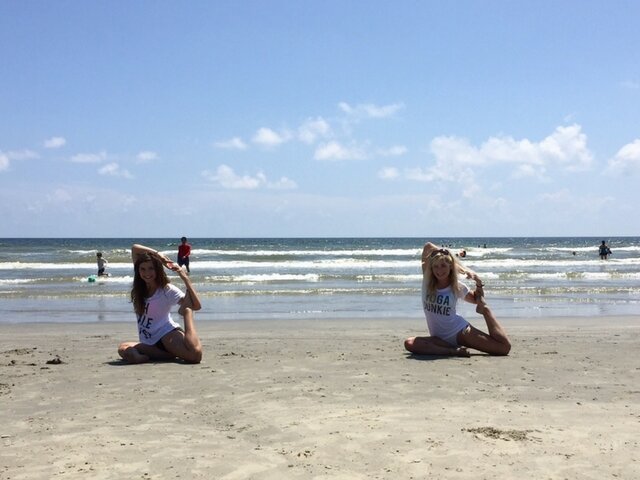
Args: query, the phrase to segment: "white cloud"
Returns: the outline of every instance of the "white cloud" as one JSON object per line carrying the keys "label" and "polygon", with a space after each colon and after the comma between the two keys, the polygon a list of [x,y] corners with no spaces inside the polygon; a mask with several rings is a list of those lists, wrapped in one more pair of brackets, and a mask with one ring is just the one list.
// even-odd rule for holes
{"label": "white cloud", "polygon": [[558,191],[549,193],[543,193],[539,195],[539,199],[545,201],[556,203],[563,206],[572,204],[575,200],[574,196],[566,189],[563,189]]}
{"label": "white cloud", "polygon": [[570,171],[584,171],[590,168],[593,161],[593,156],[586,146],[587,138],[585,134],[581,132],[581,125],[574,124],[566,127],[557,127],[553,134],[544,139],[539,145],[544,164],[556,162],[560,164]]}
{"label": "white cloud", "polygon": [[115,163],[110,163],[101,167],[98,171],[99,174],[102,175],[120,177],[130,179],[134,178],[129,171],[121,168],[119,164]]}
{"label": "white cloud", "polygon": [[39,154],[31,150],[25,149],[26,150],[15,151],[11,151],[6,153],[7,157],[11,160],[25,160],[36,159],[41,158]]}
{"label": "white cloud", "polygon": [[146,163],[154,161],[158,159],[158,157],[157,153],[150,151],[142,151],[137,154],[136,158],[139,164],[140,163]]}
{"label": "white cloud", "polygon": [[297,185],[296,182],[286,177],[281,177],[278,181],[274,182],[268,182],[267,188],[278,190],[290,190],[297,189]]}
{"label": "white cloud", "polygon": [[608,164],[606,172],[613,175],[623,175],[640,173],[640,139],[636,139],[631,143],[624,145],[617,153],[614,157],[608,160]]}
{"label": "white cloud", "polygon": [[385,167],[378,171],[378,178],[385,180],[392,180],[397,178],[401,175],[400,174],[398,169],[394,167]]}
{"label": "white cloud", "polygon": [[579,124],[566,127],[559,127],[550,135],[537,144],[527,139],[517,140],[510,137],[491,137],[478,148],[470,144],[467,140],[454,137],[437,137],[431,143],[431,151],[436,159],[435,169],[454,169],[467,166],[476,168],[500,164],[516,164],[514,175],[516,178],[529,177],[543,178],[548,167],[559,166],[569,171],[588,170],[593,160],[593,156],[586,146],[586,136],[582,133]]}
{"label": "white cloud", "polygon": [[298,137],[300,141],[309,144],[314,143],[319,138],[325,138],[331,134],[331,127],[327,121],[320,117],[319,117],[315,119],[308,118],[298,129]]}
{"label": "white cloud", "polygon": [[262,127],[258,130],[252,139],[253,142],[262,146],[267,147],[274,147],[284,143],[291,139],[291,135],[289,132],[285,131],[281,133],[278,133],[271,129]]}
{"label": "white cloud", "polygon": [[[397,175],[408,180],[423,182],[445,181],[458,183],[463,189],[463,195],[478,194],[479,186],[476,181],[476,175],[482,169],[497,165],[512,166],[511,178],[515,179],[534,178],[540,181],[548,181],[547,172],[553,168],[559,168],[569,171],[588,170],[591,166],[593,157],[586,145],[586,135],[582,134],[580,125],[573,125],[566,127],[558,127],[553,133],[537,143],[526,139],[517,140],[510,137],[491,137],[478,147],[471,144],[467,139],[451,136],[442,136],[434,138],[429,145],[436,164],[426,168],[407,168]],[[379,178],[387,180],[392,177],[380,176]]]}
{"label": "white cloud", "polygon": [[70,192],[65,189],[57,188],[51,193],[46,195],[47,201],[49,203],[54,203],[58,204],[72,202],[73,198]]}
{"label": "white cloud", "polygon": [[281,177],[277,182],[270,182],[264,173],[258,172],[255,176],[245,175],[239,175],[230,167],[223,164],[218,167],[214,173],[207,170],[202,172],[202,176],[208,180],[219,185],[225,189],[246,190],[254,190],[262,187],[270,189],[277,189],[281,190],[290,189],[296,189],[297,185],[294,181],[286,177]]}
{"label": "white cloud", "polygon": [[472,169],[467,168],[462,170],[458,175],[458,181],[462,188],[462,194],[464,198],[472,199],[478,197],[481,193],[481,189],[476,180],[475,175]]}
{"label": "white cloud", "polygon": [[78,154],[71,157],[70,161],[76,163],[100,163],[106,160],[108,155],[103,151],[99,153],[88,153]]}
{"label": "white cloud", "polygon": [[528,164],[521,164],[523,165],[518,165],[516,169],[510,177],[514,179],[533,178],[537,178],[540,180],[546,180],[547,177],[545,176],[546,170],[545,168]]}
{"label": "white cloud", "polygon": [[40,158],[40,155],[37,153],[27,149],[27,150],[4,152],[0,151],[0,171],[8,170],[12,161],[17,160],[27,160]]}
{"label": "white cloud", "polygon": [[345,102],[341,102],[337,105],[343,112],[350,116],[360,118],[384,118],[391,117],[404,108],[404,103],[398,103],[382,106],[378,106],[374,104],[360,104],[356,106],[352,106]]}
{"label": "white cloud", "polygon": [[317,147],[314,155],[314,159],[324,161],[330,161],[353,160],[362,159],[366,158],[366,153],[357,147],[346,147],[335,141],[331,141]]}
{"label": "white cloud", "polygon": [[454,137],[437,137],[431,143],[431,151],[435,157],[438,168],[442,167],[483,166],[512,163],[533,166],[550,166],[557,164],[571,171],[588,169],[591,165],[593,158],[586,146],[586,136],[582,133],[579,124],[566,127],[559,127],[550,135],[538,143],[532,142],[528,139],[516,140],[510,137],[491,137],[478,148],[472,145],[465,139]]}
{"label": "white cloud", "polygon": [[264,177],[261,173],[254,177],[237,175],[232,168],[226,165],[220,165],[214,174],[208,171],[205,171],[201,174],[210,181],[218,184],[224,188],[231,189],[257,189],[264,181]]}
{"label": "white cloud", "polygon": [[236,150],[243,150],[247,149],[247,146],[243,140],[239,137],[234,137],[230,139],[222,141],[215,142],[214,145],[215,147],[223,149]]}
{"label": "white cloud", "polygon": [[381,156],[400,156],[406,154],[408,150],[405,146],[398,145],[385,149],[379,149],[377,153]]}
{"label": "white cloud", "polygon": [[435,174],[433,170],[425,170],[421,168],[409,168],[404,170],[404,175],[406,179],[416,181],[425,182],[429,182],[437,180],[441,177]]}
{"label": "white cloud", "polygon": [[45,140],[44,145],[45,148],[51,149],[55,149],[63,147],[66,143],[66,139],[63,137],[52,137],[49,139]]}

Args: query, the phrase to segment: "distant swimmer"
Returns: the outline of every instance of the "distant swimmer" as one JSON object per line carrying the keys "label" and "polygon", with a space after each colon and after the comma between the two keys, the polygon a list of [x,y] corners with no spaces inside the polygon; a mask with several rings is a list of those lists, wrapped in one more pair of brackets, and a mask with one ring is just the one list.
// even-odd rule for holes
{"label": "distant swimmer", "polygon": [[464,250],[462,250],[456,255],[462,258],[465,258],[467,254],[466,250],[462,249]]}
{"label": "distant swimmer", "polygon": [[602,242],[599,248],[599,254],[601,259],[603,260],[607,260],[609,255],[613,254],[612,253],[610,249],[606,243],[604,239]]}
{"label": "distant swimmer", "polygon": [[106,276],[110,275],[106,272],[106,266],[109,262],[103,257],[101,252],[97,252],[97,263],[98,271],[97,275],[100,276]]}

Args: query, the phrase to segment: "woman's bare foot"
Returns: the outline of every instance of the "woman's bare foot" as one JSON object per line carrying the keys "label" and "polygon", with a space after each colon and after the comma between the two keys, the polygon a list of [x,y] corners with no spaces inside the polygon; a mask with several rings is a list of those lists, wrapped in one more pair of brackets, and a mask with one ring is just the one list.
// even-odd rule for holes
{"label": "woman's bare foot", "polygon": [[467,348],[463,347],[459,347],[455,349],[455,351],[454,356],[463,357],[470,357],[470,354]]}
{"label": "woman's bare foot", "polygon": [[128,362],[133,364],[149,362],[150,358],[148,356],[141,353],[134,347],[129,347],[124,349],[121,353],[122,358]]}

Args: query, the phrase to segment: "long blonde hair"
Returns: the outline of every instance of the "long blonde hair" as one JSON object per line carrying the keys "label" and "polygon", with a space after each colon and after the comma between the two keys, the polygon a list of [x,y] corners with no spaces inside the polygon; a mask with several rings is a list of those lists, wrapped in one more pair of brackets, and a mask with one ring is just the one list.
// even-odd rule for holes
{"label": "long blonde hair", "polygon": [[458,275],[459,265],[454,255],[452,255],[447,249],[439,249],[433,251],[428,258],[428,266],[425,270],[424,276],[427,283],[427,292],[430,294],[435,294],[437,287],[437,280],[433,272],[433,267],[436,262],[443,261],[449,264],[450,268],[449,279],[450,286],[456,297],[460,296],[460,289]]}

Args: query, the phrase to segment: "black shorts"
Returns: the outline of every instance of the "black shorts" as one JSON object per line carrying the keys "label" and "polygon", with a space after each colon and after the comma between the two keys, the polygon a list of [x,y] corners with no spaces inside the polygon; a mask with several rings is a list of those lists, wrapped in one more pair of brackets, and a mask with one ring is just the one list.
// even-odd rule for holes
{"label": "black shorts", "polygon": [[188,267],[189,265],[189,257],[179,257],[178,260],[178,264],[179,266],[183,266],[183,265]]}

